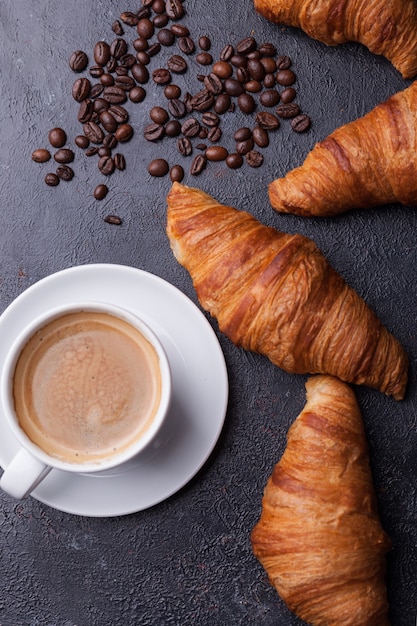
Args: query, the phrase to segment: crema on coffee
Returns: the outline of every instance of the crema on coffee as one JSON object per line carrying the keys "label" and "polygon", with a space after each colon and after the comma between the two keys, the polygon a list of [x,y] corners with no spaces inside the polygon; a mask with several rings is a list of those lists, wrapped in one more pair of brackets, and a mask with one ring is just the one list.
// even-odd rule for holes
{"label": "crema on coffee", "polygon": [[13,384],[15,410],[21,427],[33,442],[49,454],[69,462],[99,461],[122,451],[142,436],[152,423],[160,401],[162,383],[157,351],[140,331],[122,319],[102,312],[76,312],[62,315],[36,332],[23,348],[16,365]]}

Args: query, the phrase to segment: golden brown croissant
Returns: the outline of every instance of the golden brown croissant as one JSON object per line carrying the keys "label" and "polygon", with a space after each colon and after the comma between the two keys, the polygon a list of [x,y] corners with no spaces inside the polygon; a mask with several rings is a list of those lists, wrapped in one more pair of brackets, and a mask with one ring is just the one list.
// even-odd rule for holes
{"label": "golden brown croissant", "polygon": [[368,48],[372,53],[385,56],[405,78],[411,78],[417,74],[417,6],[414,0],[338,0],[254,0],[255,9],[265,17],[274,22],[300,28],[311,37],[328,45],[333,46],[351,41],[359,42]]}
{"label": "golden brown croissant", "polygon": [[286,449],[281,459],[276,465],[264,491],[261,516],[251,535],[253,551],[267,572],[270,581],[289,608],[312,626],[388,626],[388,605],[384,580],[386,564],[385,555],[390,548],[390,540],[383,530],[378,516],[363,422],[353,391],[344,383],[330,376],[317,376],[307,380],[307,402],[303,410],[289,429]]}
{"label": "golden brown croissant", "polygon": [[263,225],[247,213],[222,205],[202,191],[174,183],[168,195],[167,232],[175,257],[190,273],[201,305],[218,319],[220,329],[238,346],[266,355],[275,364],[290,373],[330,373],[348,382],[369,385],[400,400],[404,395],[407,381],[408,359],[403,349],[354,290],[349,287],[338,273],[332,269],[313,241],[300,235],[289,235]]}
{"label": "golden brown croissant", "polygon": [[390,203],[401,203],[405,205],[417,205],[417,81],[405,90],[394,95],[364,116],[337,129],[321,142],[317,143],[307,156],[303,164],[269,185],[269,196],[271,204],[277,211],[309,216],[332,216],[353,208],[367,208]]}

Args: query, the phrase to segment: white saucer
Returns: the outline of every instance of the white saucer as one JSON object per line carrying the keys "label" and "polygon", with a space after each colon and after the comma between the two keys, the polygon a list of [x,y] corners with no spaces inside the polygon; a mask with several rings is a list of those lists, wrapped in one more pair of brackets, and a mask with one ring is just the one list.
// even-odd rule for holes
{"label": "white saucer", "polygon": [[[62,511],[74,514],[97,517],[119,516],[143,510],[164,500],[182,488],[201,468],[214,448],[223,426],[228,401],[228,378],[223,354],[214,331],[202,313],[189,298],[171,284],[156,276],[135,268],[110,264],[92,264],[66,269],[45,278],[31,286],[14,301],[0,317],[0,364],[15,335],[28,321],[48,308],[70,302],[97,300],[114,302],[137,313],[158,333],[167,353],[172,370],[174,395],[170,413],[156,440],[134,459],[116,469],[92,475],[76,474],[53,470],[32,494],[37,500]],[[5,469],[18,449],[18,445],[8,426],[0,414],[0,465]]]}

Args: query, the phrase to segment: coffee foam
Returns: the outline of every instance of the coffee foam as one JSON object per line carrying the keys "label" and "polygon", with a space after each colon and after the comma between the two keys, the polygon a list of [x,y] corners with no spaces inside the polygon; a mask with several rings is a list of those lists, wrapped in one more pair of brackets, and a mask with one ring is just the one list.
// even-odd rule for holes
{"label": "coffee foam", "polygon": [[157,351],[140,332],[125,321],[104,313],[81,312],[64,315],[37,331],[24,348],[16,366],[14,380],[14,402],[20,425],[29,437],[47,453],[70,462],[98,461],[121,452],[144,433],[150,425],[157,410],[161,392],[161,377]]}

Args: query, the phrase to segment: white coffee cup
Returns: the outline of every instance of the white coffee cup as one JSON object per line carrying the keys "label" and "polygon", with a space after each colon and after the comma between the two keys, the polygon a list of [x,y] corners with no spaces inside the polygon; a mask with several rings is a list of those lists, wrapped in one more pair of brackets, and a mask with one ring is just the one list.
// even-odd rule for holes
{"label": "white coffee cup", "polygon": [[39,316],[23,329],[13,342],[3,363],[0,382],[1,406],[3,417],[21,447],[1,476],[0,487],[15,498],[22,498],[30,494],[53,468],[68,472],[85,473],[100,472],[124,463],[141,452],[154,439],[167,415],[171,398],[171,371],[165,351],[154,331],[135,314],[115,305],[99,302],[86,302],[81,304],[61,306]]}

